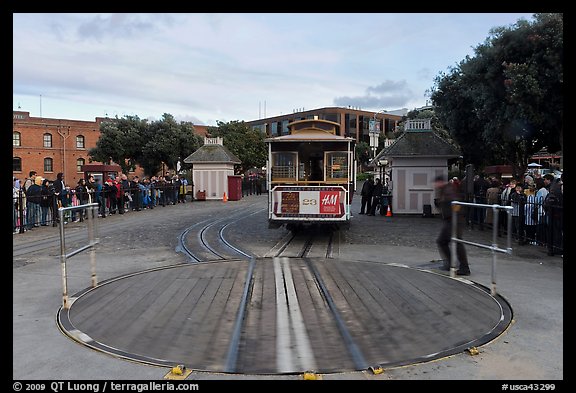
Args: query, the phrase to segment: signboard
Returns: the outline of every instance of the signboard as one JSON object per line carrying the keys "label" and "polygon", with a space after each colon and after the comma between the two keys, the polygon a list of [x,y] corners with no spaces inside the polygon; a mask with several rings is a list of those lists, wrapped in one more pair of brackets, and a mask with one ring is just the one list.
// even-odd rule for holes
{"label": "signboard", "polygon": [[279,187],[273,191],[273,214],[278,217],[303,218],[339,218],[344,216],[344,212],[345,192],[343,188],[337,187]]}
{"label": "signboard", "polygon": [[320,214],[333,214],[338,215],[340,212],[340,192],[336,191],[320,191],[319,195],[320,203],[319,209]]}
{"label": "signboard", "polygon": [[299,197],[299,192],[282,192],[281,206],[281,210],[282,214],[295,214],[299,213],[299,208],[300,204]]}

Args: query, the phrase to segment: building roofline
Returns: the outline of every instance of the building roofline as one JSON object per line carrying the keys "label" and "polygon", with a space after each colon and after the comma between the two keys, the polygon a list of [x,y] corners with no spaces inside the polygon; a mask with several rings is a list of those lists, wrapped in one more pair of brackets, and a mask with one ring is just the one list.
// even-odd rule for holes
{"label": "building roofline", "polygon": [[324,111],[334,110],[343,111],[355,112],[358,114],[364,114],[373,116],[375,113],[379,117],[386,117],[399,118],[396,120],[401,120],[402,116],[385,112],[377,111],[379,112],[360,109],[346,107],[336,106],[332,106],[328,107],[325,107],[284,114],[262,118],[260,119],[245,121],[246,124],[251,125],[249,124],[259,123],[263,121],[277,119],[284,119],[288,117],[298,116],[302,116],[308,114],[312,114]]}

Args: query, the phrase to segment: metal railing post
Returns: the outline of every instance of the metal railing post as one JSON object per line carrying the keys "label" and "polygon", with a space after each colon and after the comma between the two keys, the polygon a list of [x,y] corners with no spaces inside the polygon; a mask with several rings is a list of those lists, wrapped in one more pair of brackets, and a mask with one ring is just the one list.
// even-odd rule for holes
{"label": "metal railing post", "polygon": [[96,265],[95,250],[93,246],[99,242],[96,232],[95,227],[95,217],[97,217],[96,206],[89,209],[87,216],[88,226],[88,237],[89,243],[92,247],[90,252],[91,270],[91,279],[92,287],[96,287],[97,285]]}
{"label": "metal railing post", "polygon": [[[450,261],[450,277],[456,277],[456,252],[457,248],[456,241],[451,241],[450,246],[451,250]],[[452,204],[451,208],[452,220],[452,239],[457,239],[457,227],[458,223],[457,214],[457,205]]]}
{"label": "metal railing post", "polygon": [[511,254],[512,252],[512,209],[507,209],[507,253]]}
{"label": "metal railing post", "polygon": [[[512,206],[503,206],[495,204],[491,205],[485,204],[460,202],[458,201],[454,201],[451,203],[452,207],[452,221],[451,256],[451,261],[450,276],[455,278],[455,268],[456,246],[457,242],[491,250],[492,254],[491,290],[492,297],[496,295],[496,273],[497,257],[496,252],[500,252],[508,254],[512,254],[511,239],[511,229],[512,225],[511,218]],[[464,240],[457,237],[457,217],[456,213],[459,206],[470,206],[476,208],[489,208],[493,209],[493,236],[491,245],[487,245]],[[498,209],[503,209],[507,211],[507,221],[508,232],[506,249],[499,248],[497,244],[498,222]]]}
{"label": "metal railing post", "polygon": [[22,189],[19,190],[18,203],[18,208],[19,220],[20,224],[19,233],[24,233],[25,231],[25,224],[24,207],[23,202],[24,204],[24,193]]}
{"label": "metal railing post", "polygon": [[64,211],[61,207],[58,212],[60,223],[59,232],[60,230],[60,255],[62,274],[62,278],[63,290],[62,294],[63,308],[68,310],[69,306],[67,284],[66,258],[65,247],[64,223],[63,219],[64,215]]}
{"label": "metal railing post", "polygon": [[492,281],[491,292],[492,296],[496,296],[496,272],[497,254],[495,250],[497,247],[497,236],[499,220],[498,213],[498,209],[497,205],[492,206],[493,225],[493,229],[492,250],[491,249],[492,257],[492,275],[491,273]]}
{"label": "metal railing post", "polygon": [[[67,207],[58,208],[60,239],[60,256],[62,275],[62,284],[63,288],[62,295],[63,309],[70,309],[71,303],[68,295],[67,278],[67,272],[66,265],[67,259],[89,248],[91,249],[90,259],[91,261],[91,279],[92,287],[97,286],[96,266],[95,247],[99,242],[95,223],[97,215],[98,204],[94,203],[89,204]],[[88,231],[88,244],[66,254],[64,215],[65,211],[81,210],[82,209],[88,209],[88,223],[87,227]]]}

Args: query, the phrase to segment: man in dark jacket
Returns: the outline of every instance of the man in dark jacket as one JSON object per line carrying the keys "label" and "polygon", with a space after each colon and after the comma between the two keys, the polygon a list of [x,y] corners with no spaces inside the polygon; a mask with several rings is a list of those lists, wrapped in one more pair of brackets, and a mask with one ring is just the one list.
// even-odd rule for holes
{"label": "man in dark jacket", "polygon": [[[75,188],[75,192],[79,205],[84,205],[89,203],[88,193],[88,189],[86,184],[86,180],[84,178],[80,178]],[[84,210],[79,210],[75,212],[75,216],[73,221],[78,221],[78,220],[82,221],[86,215],[86,211]]]}
{"label": "man in dark jacket", "polygon": [[383,186],[380,179],[378,177],[375,182],[374,187],[372,191],[372,203],[370,211],[369,216],[374,216],[375,214],[377,205],[380,203],[380,199],[382,196],[383,190]]}
{"label": "man in dark jacket", "polygon": [[132,192],[132,210],[137,211],[141,211],[142,201],[142,194],[139,185],[139,178],[136,174],[132,180],[130,184],[130,188]]}
{"label": "man in dark jacket", "polygon": [[47,221],[48,213],[51,209],[53,205],[53,201],[54,195],[53,188],[48,179],[43,179],[41,187],[41,199],[40,203],[41,213],[41,220],[40,226],[48,226]]}
{"label": "man in dark jacket", "polygon": [[118,198],[117,200],[118,189],[116,186],[116,180],[110,176],[103,185],[104,193],[108,201],[109,207],[109,214],[115,214],[118,207]]}
{"label": "man in dark jacket", "polygon": [[371,213],[371,205],[372,193],[374,186],[374,182],[372,178],[368,178],[364,183],[361,192],[361,209],[359,214],[365,214],[365,212]]}
{"label": "man in dark jacket", "polygon": [[124,214],[126,207],[127,203],[129,200],[128,195],[129,197],[130,189],[130,182],[125,174],[121,174],[120,188],[119,209],[120,209],[119,214]]}
{"label": "man in dark jacket", "polygon": [[[458,223],[456,237],[462,239],[462,229],[465,223],[465,215],[461,205],[452,205],[452,201],[457,201],[462,200],[459,189],[456,189],[453,183],[449,183],[444,176],[440,175],[435,178],[434,185],[437,192],[437,197],[435,201],[436,208],[440,209],[442,220],[442,227],[437,240],[438,249],[443,259],[444,263],[442,270],[450,270],[451,258],[450,242],[452,235],[452,215],[453,209],[456,210]],[[459,267],[455,274],[459,275],[470,275],[470,271],[466,251],[462,243],[457,242],[456,247],[456,255],[459,263]]]}

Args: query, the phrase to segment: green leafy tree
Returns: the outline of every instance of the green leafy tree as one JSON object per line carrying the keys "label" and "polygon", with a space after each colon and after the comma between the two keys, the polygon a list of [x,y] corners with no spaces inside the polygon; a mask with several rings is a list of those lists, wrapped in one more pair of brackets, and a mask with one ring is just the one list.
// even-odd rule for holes
{"label": "green leafy tree", "polygon": [[136,163],[141,157],[142,136],[148,125],[146,120],[142,120],[137,116],[124,116],[126,117],[112,119],[104,121],[100,124],[100,136],[94,148],[90,149],[88,153],[91,160],[108,164],[112,161],[120,165],[124,173],[134,170]]}
{"label": "green leafy tree", "polygon": [[496,162],[514,164],[517,173],[522,173],[531,155],[543,148],[553,152],[562,148],[563,118],[563,14],[535,14],[532,21],[520,20],[514,25],[492,29],[488,38],[474,49],[475,57],[468,56],[447,73],[442,73],[437,76],[431,96],[439,119],[461,147],[465,161],[479,167]]}
{"label": "green leafy tree", "polygon": [[152,122],[144,133],[144,138],[145,142],[142,147],[142,155],[138,161],[147,175],[153,175],[159,171],[163,162],[169,169],[176,170],[179,162],[181,162],[200,147],[202,143],[200,136],[195,134],[193,125],[189,122],[177,122],[172,115],[165,113],[160,120]]}
{"label": "green leafy tree", "polygon": [[370,161],[371,157],[371,151],[370,147],[368,143],[364,141],[361,141],[355,144],[355,156],[357,161],[361,166],[362,167],[368,163]]}
{"label": "green leafy tree", "polygon": [[224,146],[227,148],[241,160],[241,168],[242,172],[254,167],[259,168],[263,167],[266,163],[268,153],[266,145],[264,141],[266,135],[259,131],[248,126],[242,121],[231,121],[227,123],[217,121],[217,127],[208,127],[207,132],[212,137],[222,137]]}
{"label": "green leafy tree", "polygon": [[201,146],[202,142],[200,136],[196,135],[192,123],[188,122],[177,122],[171,114],[164,114],[160,120],[150,123],[146,120],[142,120],[135,116],[127,116],[113,119],[101,123],[100,129],[101,135],[95,147],[88,152],[92,160],[107,163],[113,161],[121,166],[124,173],[134,170],[136,165],[140,165],[147,176],[155,175],[165,163],[169,169],[177,169],[177,164]]}

